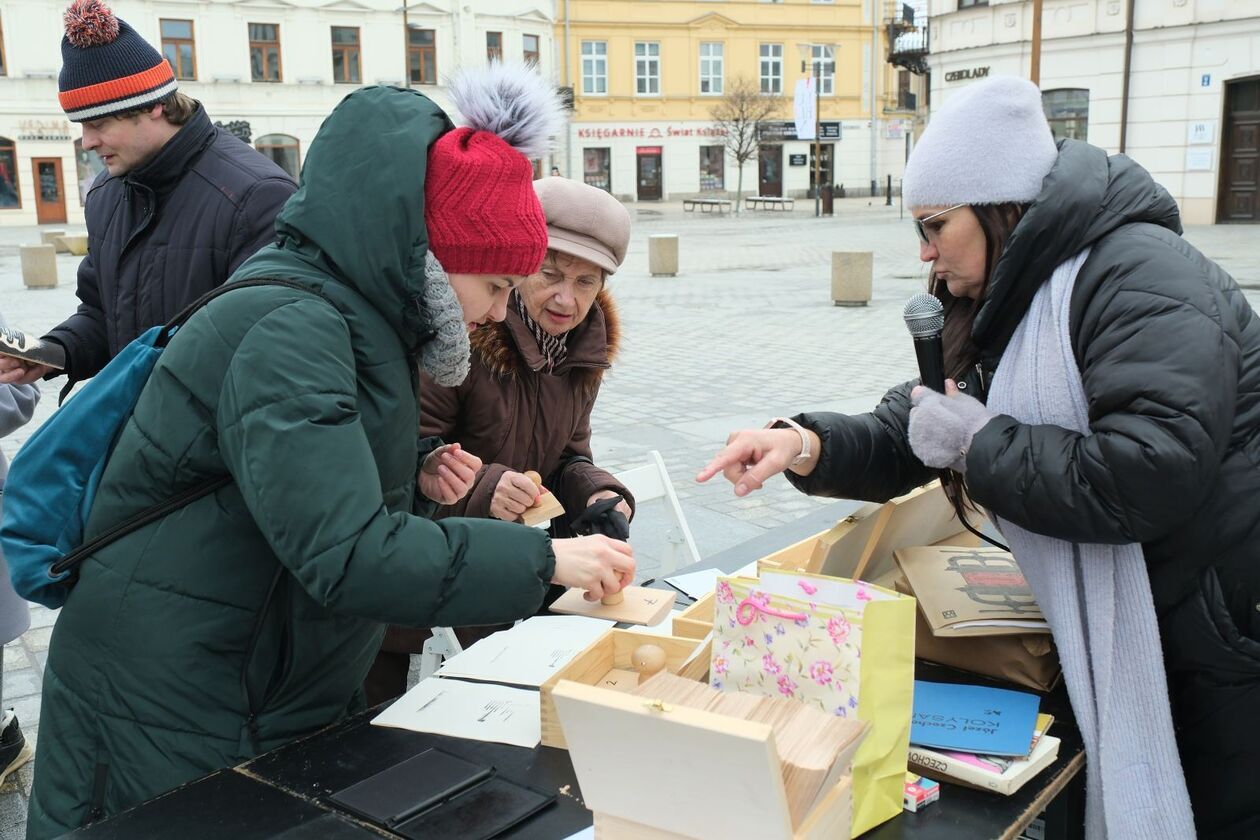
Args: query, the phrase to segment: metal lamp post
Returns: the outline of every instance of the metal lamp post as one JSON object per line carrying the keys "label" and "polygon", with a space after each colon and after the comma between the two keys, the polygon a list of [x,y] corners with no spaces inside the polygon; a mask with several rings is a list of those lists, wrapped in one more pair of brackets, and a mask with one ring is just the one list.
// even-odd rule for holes
{"label": "metal lamp post", "polygon": [[[798,50],[802,58],[801,65],[801,73],[811,71],[815,89],[814,140],[814,173],[815,217],[821,217],[821,97],[822,71],[825,65],[831,63],[834,74],[834,58],[829,63],[824,57],[828,49],[835,49],[833,44],[798,44]],[[814,49],[818,47],[819,57],[814,57]]]}

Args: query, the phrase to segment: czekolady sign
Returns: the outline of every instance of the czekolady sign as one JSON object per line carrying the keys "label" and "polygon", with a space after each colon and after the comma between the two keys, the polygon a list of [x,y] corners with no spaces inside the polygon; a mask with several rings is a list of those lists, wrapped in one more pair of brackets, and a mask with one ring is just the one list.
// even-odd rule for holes
{"label": "czekolady sign", "polygon": [[951,82],[972,79],[978,79],[988,77],[990,70],[990,66],[985,66],[947,72],[945,75],[945,82]]}

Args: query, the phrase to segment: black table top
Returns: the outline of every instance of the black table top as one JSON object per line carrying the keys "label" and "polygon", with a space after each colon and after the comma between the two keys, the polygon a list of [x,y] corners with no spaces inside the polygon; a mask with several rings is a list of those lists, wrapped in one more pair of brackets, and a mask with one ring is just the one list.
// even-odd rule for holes
{"label": "black table top", "polygon": [[[483,764],[493,765],[503,777],[558,795],[556,803],[501,837],[515,839],[562,840],[592,824],[566,751],[540,746],[534,750],[368,725],[377,710],[366,712],[230,770],[219,771],[97,825],[66,835],[81,840],[162,837],[196,840],[230,837],[240,840],[327,838],[331,840],[397,836],[337,812],[326,798],[340,790],[434,746]],[[1083,748],[1063,687],[1043,696],[1042,709],[1056,716],[1051,733],[1062,740],[1057,760],[1011,797],[943,783],[941,799],[918,813],[905,812],[863,836],[872,840],[969,840],[980,838],[1013,838],[1054,799],[1084,766]],[[720,554],[691,568],[719,567],[729,571],[826,528],[857,506],[843,501]],[[1002,685],[979,676],[920,661],[915,675],[921,679]]]}

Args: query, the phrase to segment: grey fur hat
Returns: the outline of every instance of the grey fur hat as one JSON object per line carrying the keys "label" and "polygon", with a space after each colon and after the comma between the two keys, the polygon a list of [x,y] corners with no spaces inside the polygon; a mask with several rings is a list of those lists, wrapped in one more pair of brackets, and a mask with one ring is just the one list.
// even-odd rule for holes
{"label": "grey fur hat", "polygon": [[1058,151],[1043,111],[1040,89],[1027,80],[1009,76],[999,76],[972,84],[951,98],[935,113],[907,162],[903,180],[904,205],[911,208],[965,204],[1029,203],[1040,193],[1042,182],[1057,158]]}

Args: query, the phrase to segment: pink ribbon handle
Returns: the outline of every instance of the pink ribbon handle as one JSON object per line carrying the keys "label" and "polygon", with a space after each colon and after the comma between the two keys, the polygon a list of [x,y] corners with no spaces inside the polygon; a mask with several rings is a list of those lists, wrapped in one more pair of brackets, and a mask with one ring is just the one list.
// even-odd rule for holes
{"label": "pink ribbon handle", "polygon": [[792,613],[755,602],[750,597],[744,599],[738,606],[736,610],[736,618],[740,625],[747,626],[755,621],[758,612],[768,615],[792,621],[805,620],[808,616],[804,613]]}

